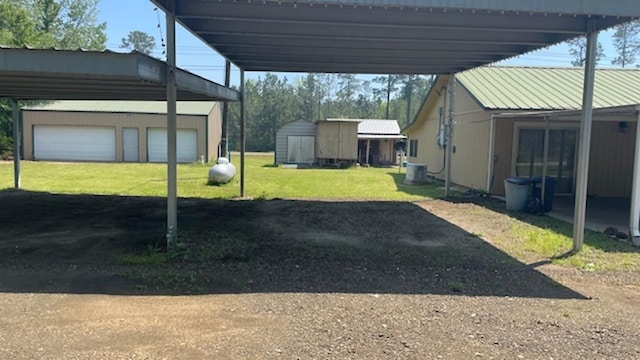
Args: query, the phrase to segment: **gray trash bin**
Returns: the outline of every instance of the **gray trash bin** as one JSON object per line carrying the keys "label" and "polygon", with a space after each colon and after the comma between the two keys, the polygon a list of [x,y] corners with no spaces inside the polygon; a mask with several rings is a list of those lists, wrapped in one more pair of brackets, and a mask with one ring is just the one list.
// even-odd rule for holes
{"label": "gray trash bin", "polygon": [[522,211],[525,207],[527,202],[531,180],[529,178],[519,177],[510,177],[504,180],[505,186],[506,209],[514,211]]}

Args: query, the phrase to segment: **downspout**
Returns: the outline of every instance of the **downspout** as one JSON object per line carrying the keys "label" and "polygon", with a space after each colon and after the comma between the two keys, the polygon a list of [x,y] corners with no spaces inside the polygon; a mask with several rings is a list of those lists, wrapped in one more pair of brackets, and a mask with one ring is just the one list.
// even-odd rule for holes
{"label": "downspout", "polygon": [[495,151],[495,128],[496,122],[494,113],[491,113],[490,125],[489,142],[489,149],[487,167],[487,177],[486,182],[487,180],[486,190],[487,194],[491,194],[491,190],[493,182],[494,163]]}
{"label": "downspout", "polygon": [[634,161],[633,178],[631,199],[630,218],[629,226],[631,238],[634,244],[638,244],[637,240],[640,236],[640,227],[639,223],[640,219],[640,104],[636,108],[636,128],[635,151]]}

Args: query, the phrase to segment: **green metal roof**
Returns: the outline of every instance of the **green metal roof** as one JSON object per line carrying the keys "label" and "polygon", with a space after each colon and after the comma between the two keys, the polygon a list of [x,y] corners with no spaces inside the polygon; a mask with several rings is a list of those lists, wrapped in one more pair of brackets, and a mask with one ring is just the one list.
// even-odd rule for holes
{"label": "green metal roof", "polygon": [[[57,101],[47,104],[24,107],[23,110],[50,111],[89,112],[126,113],[165,114],[167,110],[166,101]],[[203,101],[184,101],[182,102],[177,102],[177,114],[182,115],[209,115],[217,102]]]}
{"label": "green metal roof", "polygon": [[[580,109],[582,104],[583,76],[583,68],[552,68],[530,67],[480,67],[456,75],[457,80],[485,109],[516,110],[567,110]],[[602,108],[640,104],[640,69],[597,69],[595,77],[595,90],[593,104],[593,108]]]}

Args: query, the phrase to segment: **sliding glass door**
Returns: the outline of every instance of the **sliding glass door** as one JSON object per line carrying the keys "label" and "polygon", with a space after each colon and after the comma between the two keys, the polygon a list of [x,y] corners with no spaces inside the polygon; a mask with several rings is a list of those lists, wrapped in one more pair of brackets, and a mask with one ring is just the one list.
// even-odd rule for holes
{"label": "sliding glass door", "polygon": [[[577,133],[576,129],[549,129],[549,140],[547,170],[547,176],[555,178],[557,182],[555,190],[555,194],[572,194],[574,185],[575,158],[577,137]],[[518,146],[515,164],[516,175],[525,177],[542,176],[543,169],[544,149],[544,129],[534,129],[520,128],[518,132]]]}

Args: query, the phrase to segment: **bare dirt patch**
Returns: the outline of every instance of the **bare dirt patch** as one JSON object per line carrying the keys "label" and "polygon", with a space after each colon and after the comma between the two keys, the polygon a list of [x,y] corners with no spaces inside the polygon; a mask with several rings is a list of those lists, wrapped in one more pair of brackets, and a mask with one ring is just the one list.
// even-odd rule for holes
{"label": "bare dirt patch", "polygon": [[[164,245],[165,199],[157,198],[67,195],[6,191],[0,193],[0,358],[89,358],[346,359],[431,358],[624,359],[640,358],[640,318],[640,278],[633,272],[587,273],[557,266],[522,263],[491,244],[496,237],[509,235],[510,217],[474,204],[433,200],[415,204],[399,202],[241,201],[186,199],[179,200],[180,250],[169,255],[158,250]],[[152,263],[137,265],[124,260],[135,255]]]}

